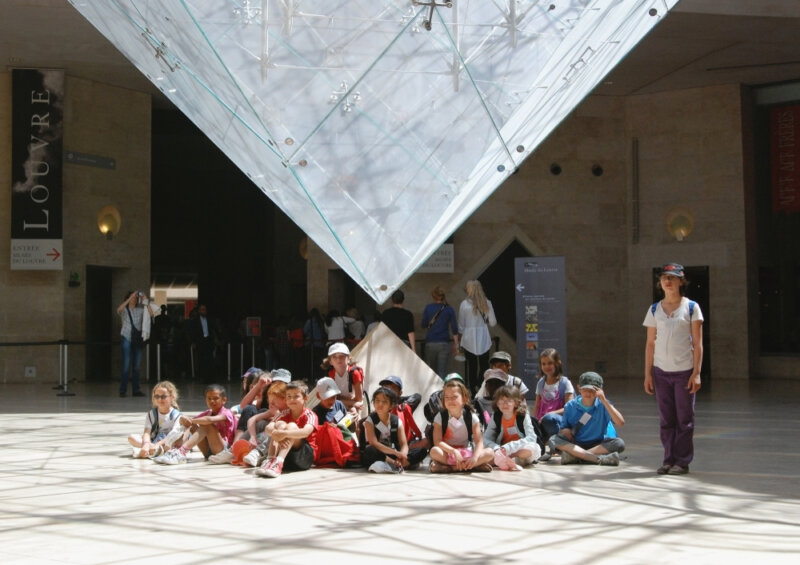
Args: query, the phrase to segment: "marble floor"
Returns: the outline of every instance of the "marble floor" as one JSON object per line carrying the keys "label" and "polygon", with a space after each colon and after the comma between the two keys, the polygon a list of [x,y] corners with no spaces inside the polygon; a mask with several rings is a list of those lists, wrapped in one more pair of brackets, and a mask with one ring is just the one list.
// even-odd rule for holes
{"label": "marble floor", "polygon": [[[0,385],[0,454],[0,554],[5,565],[22,563],[55,564],[165,563],[184,564],[251,562],[294,564],[303,562],[358,563],[616,563],[797,563],[800,558],[800,449],[788,441],[800,428],[799,384],[782,382],[718,383],[698,397],[696,455],[689,476],[658,476],[653,472],[660,462],[655,401],[642,393],[639,381],[610,381],[605,389],[628,421],[621,433],[628,445],[627,458],[619,467],[561,466],[551,461],[517,473],[435,476],[424,470],[397,475],[373,475],[361,470],[314,469],[273,480],[256,477],[251,470],[203,463],[197,452],[188,464],[170,467],[131,458],[124,437],[141,429],[149,398],[118,398],[113,383],[78,383],[70,387],[76,396],[61,397],[47,385]],[[180,386],[185,412],[203,410],[202,386],[186,382]]]}

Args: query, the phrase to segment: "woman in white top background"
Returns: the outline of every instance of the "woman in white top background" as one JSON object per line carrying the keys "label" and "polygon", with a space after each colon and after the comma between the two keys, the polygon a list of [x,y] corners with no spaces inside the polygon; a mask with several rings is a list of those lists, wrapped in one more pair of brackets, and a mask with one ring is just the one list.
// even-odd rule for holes
{"label": "woman in white top background", "polygon": [[471,394],[475,394],[483,381],[483,376],[489,365],[489,351],[492,343],[489,328],[495,326],[497,322],[491,301],[486,298],[481,283],[477,280],[469,280],[465,286],[466,297],[460,304],[458,315],[459,342],[464,351],[465,363],[464,377],[466,385]]}
{"label": "woman in white top background", "polygon": [[683,296],[687,284],[683,266],[676,263],[668,263],[662,267],[657,286],[664,292],[664,298],[649,308],[643,324],[647,329],[644,388],[647,394],[656,395],[660,419],[660,438],[665,451],[662,466],[657,469],[658,474],[682,475],[688,473],[689,465],[693,458],[693,436],[695,420],[694,406],[696,393],[701,387],[701,370],[703,355],[702,332],[703,315],[698,304]]}

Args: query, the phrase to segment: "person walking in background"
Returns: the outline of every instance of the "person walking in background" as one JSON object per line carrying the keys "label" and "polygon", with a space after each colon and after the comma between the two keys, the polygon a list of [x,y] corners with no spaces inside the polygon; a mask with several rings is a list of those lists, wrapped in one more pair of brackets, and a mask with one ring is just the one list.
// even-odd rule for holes
{"label": "person walking in background", "polygon": [[392,307],[385,309],[381,316],[381,321],[388,327],[402,340],[411,347],[412,351],[416,351],[415,346],[415,332],[413,314],[408,310],[404,308],[404,301],[405,297],[403,291],[399,289],[391,295]]}
{"label": "person walking in background", "polygon": [[433,301],[424,308],[421,325],[427,331],[424,349],[424,358],[429,367],[435,370],[443,380],[447,373],[447,367],[450,355],[456,353],[459,345],[458,336],[458,325],[455,310],[447,304],[444,290],[438,285],[433,288],[431,294]]}
{"label": "person walking in background", "polygon": [[140,291],[127,291],[125,300],[118,306],[117,311],[121,321],[121,338],[122,368],[119,392],[120,397],[126,397],[129,375],[131,379],[132,391],[132,397],[144,397],[145,395],[140,389],[140,364],[145,341],[149,338],[152,314],[148,298]]}
{"label": "person walking in background", "polygon": [[494,327],[497,323],[491,301],[486,298],[481,283],[477,280],[471,280],[466,283],[465,290],[467,297],[460,303],[458,317],[458,330],[461,346],[464,351],[465,363],[464,377],[468,388],[473,395],[483,381],[483,375],[488,368],[489,352],[491,345],[491,338],[488,327]]}
{"label": "person walking in background", "polygon": [[310,367],[315,367],[322,360],[325,355],[327,337],[325,327],[325,321],[320,312],[317,308],[312,308],[309,312],[306,320],[303,326],[303,334],[307,348],[310,345],[311,359]]}
{"label": "person walking in background", "polygon": [[212,380],[215,375],[215,361],[214,357],[216,344],[213,321],[207,316],[207,308],[205,304],[198,304],[196,317],[191,320],[190,332],[192,343],[192,349],[197,351],[198,356],[199,374],[204,383]]}
{"label": "person walking in background", "polygon": [[702,331],[703,315],[698,304],[684,296],[687,283],[683,266],[677,263],[668,263],[663,266],[657,283],[658,287],[664,294],[664,298],[649,308],[643,324],[647,329],[644,385],[645,393],[656,396],[660,420],[660,438],[665,451],[662,466],[657,469],[658,474],[682,475],[689,472],[689,465],[693,458],[693,436],[695,421],[695,396],[701,385],[701,369],[703,357]]}

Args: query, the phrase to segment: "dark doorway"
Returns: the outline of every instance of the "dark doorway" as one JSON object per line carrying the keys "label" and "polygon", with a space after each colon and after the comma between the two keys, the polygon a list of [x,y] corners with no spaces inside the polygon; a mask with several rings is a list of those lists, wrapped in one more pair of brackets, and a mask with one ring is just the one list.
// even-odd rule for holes
{"label": "dark doorway", "polygon": [[87,343],[86,348],[86,379],[94,381],[108,380],[112,377],[111,366],[111,355],[113,324],[112,314],[114,307],[111,290],[112,286],[112,269],[107,267],[87,266],[86,275],[86,304],[85,311],[86,327],[85,338]]}
{"label": "dark doorway", "polygon": [[[711,316],[709,287],[709,266],[684,267],[688,284],[685,295],[699,304],[704,318],[703,327],[703,362],[701,375],[704,385],[702,390],[707,388],[711,383],[711,354],[710,345],[711,323]],[[661,300],[663,294],[655,284],[653,295],[653,302]],[[654,281],[660,273],[661,268],[653,268]]]}
{"label": "dark doorway", "polygon": [[368,323],[372,320],[374,312],[377,306],[372,298],[368,295],[341,269],[330,269],[328,281],[328,298],[329,310],[337,309],[342,315],[350,308],[355,307],[358,311],[361,317]]}
{"label": "dark doorway", "polygon": [[515,238],[486,269],[477,277],[481,284],[487,297],[492,303],[498,323],[516,342],[517,338],[516,327],[516,294],[513,289],[515,278],[515,258],[520,257],[530,257],[534,255],[521,243]]}

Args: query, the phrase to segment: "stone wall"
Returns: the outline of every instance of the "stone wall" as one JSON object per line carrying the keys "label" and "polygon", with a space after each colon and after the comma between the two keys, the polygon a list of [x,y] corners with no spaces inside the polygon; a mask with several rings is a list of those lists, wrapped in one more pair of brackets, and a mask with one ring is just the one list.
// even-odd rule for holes
{"label": "stone wall", "polygon": [[[0,74],[0,176],[3,188],[0,206],[0,341],[47,341],[65,339],[81,342],[85,339],[86,265],[112,268],[112,303],[108,312],[117,322],[109,338],[118,341],[119,325],[114,311],[127,288],[150,289],[150,151],[151,107],[149,95],[66,76],[64,150],[114,158],[114,170],[65,163],[63,177],[64,271],[9,271],[10,221],[10,182],[11,74]],[[24,366],[36,367],[37,380],[50,384],[58,381],[58,346],[0,347],[0,382],[30,381],[24,375]],[[122,220],[120,233],[109,241],[99,233],[96,214],[109,203],[119,208]],[[85,349],[76,345],[69,348],[69,377],[83,380],[85,371]],[[76,273],[82,284],[76,287],[68,286],[70,273]],[[114,347],[113,367],[119,367],[118,348]],[[119,378],[114,369],[108,379]]]}
{"label": "stone wall", "polygon": [[[448,290],[448,301],[456,306],[463,297],[464,282],[478,275],[515,237],[535,255],[563,255],[566,259],[570,374],[598,368],[611,377],[638,377],[642,374],[645,332],[641,325],[652,295],[652,268],[669,261],[709,267],[713,320],[711,348],[715,351],[713,373],[716,378],[744,378],[748,375],[747,308],[741,101],[739,86],[725,86],[623,98],[589,97],[484,204],[455,232],[455,274],[416,274],[403,285],[407,307],[419,318],[435,283]],[[316,249],[309,257],[309,304],[326,310],[328,258]],[[676,241],[666,230],[666,215],[676,206],[687,207],[695,217],[695,230],[683,242]],[[638,241],[634,241],[633,143],[638,142],[639,198]],[[502,348],[515,352],[515,344],[499,330]],[[549,168],[554,162],[561,166],[561,174],[553,175]],[[602,176],[592,174],[594,165],[602,166]]]}

